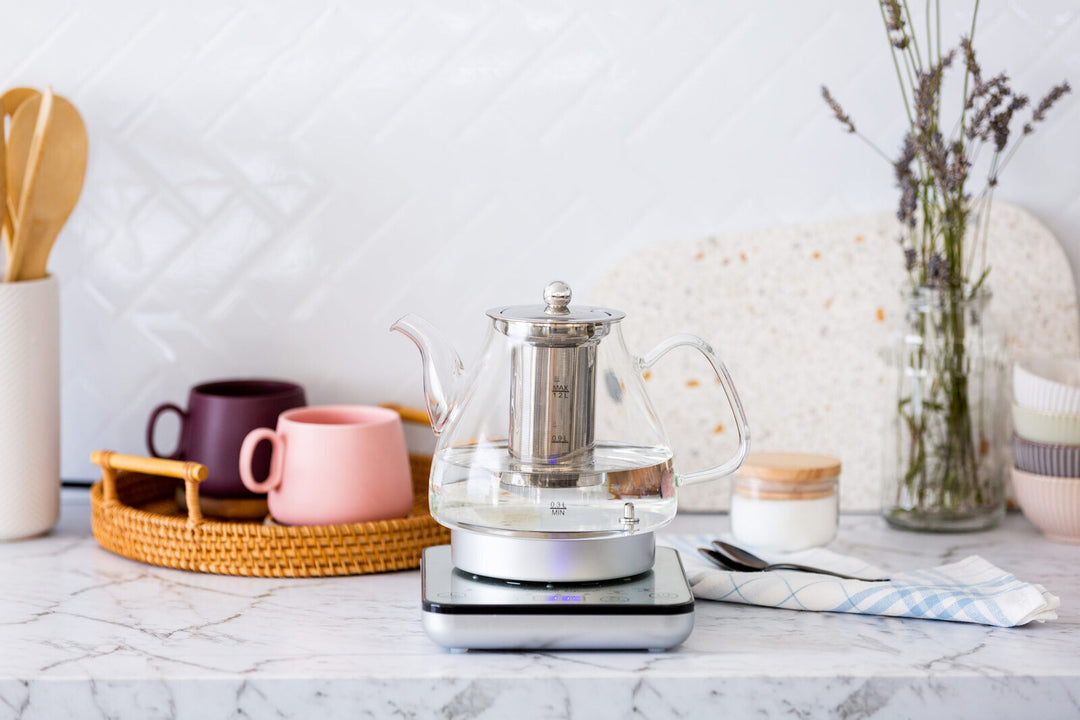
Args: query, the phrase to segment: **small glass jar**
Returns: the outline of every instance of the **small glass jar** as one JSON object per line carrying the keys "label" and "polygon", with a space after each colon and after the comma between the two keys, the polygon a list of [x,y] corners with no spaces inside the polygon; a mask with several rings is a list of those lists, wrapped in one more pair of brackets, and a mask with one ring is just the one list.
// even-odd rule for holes
{"label": "small glass jar", "polygon": [[830,456],[799,453],[752,453],[733,479],[730,513],[732,533],[737,542],[751,548],[779,552],[788,552],[826,545],[835,538],[838,521],[838,490],[841,462]]}

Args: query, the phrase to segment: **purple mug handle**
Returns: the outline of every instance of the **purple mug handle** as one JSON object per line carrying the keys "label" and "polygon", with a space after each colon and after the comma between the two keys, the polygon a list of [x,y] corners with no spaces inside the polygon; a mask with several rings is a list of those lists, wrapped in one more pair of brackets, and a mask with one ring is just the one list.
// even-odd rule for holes
{"label": "purple mug handle", "polygon": [[181,459],[184,449],[184,441],[186,424],[188,419],[187,413],[173,403],[164,403],[154,409],[149,419],[146,436],[147,447],[152,456],[156,458],[166,457],[159,453],[154,446],[154,430],[159,416],[166,411],[173,411],[180,417],[180,433],[175,452],[166,459],[177,460]]}

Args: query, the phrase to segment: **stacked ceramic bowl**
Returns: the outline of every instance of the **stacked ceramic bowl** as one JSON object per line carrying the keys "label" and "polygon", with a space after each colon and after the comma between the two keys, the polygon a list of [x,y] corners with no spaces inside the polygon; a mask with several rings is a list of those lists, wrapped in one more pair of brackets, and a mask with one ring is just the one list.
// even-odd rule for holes
{"label": "stacked ceramic bowl", "polygon": [[1015,496],[1024,514],[1052,540],[1080,543],[1080,361],[1045,358],[1019,360],[1014,367],[1014,402],[1012,409],[1015,466],[1012,474]]}

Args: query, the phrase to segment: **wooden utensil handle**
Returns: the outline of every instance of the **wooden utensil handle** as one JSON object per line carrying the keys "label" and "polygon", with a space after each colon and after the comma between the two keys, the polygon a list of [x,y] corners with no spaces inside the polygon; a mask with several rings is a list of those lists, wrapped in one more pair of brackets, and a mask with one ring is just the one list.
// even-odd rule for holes
{"label": "wooden utensil handle", "polygon": [[198,498],[198,483],[206,479],[208,472],[206,466],[193,462],[135,456],[100,450],[92,452],[91,461],[103,469],[104,497],[107,504],[117,503],[116,484],[117,471],[127,471],[183,479],[185,483],[185,492],[188,509],[188,526],[193,527],[203,521]]}
{"label": "wooden utensil handle", "polygon": [[20,198],[15,209],[17,214],[10,254],[8,254],[5,279],[9,282],[21,280],[22,265],[24,257],[29,248],[31,225],[26,215],[27,209],[31,206],[36,190],[36,180],[43,153],[45,138],[50,123],[53,104],[53,96],[50,87],[43,93],[38,111],[34,133],[31,141],[26,168],[23,172],[23,181]]}

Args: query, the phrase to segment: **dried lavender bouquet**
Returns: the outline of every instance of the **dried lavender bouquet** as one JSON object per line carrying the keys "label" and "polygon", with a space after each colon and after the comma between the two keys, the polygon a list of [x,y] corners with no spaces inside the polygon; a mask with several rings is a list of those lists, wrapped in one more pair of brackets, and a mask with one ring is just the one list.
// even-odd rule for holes
{"label": "dried lavender bouquet", "polygon": [[[893,526],[934,531],[978,530],[996,524],[1004,511],[1003,468],[994,464],[991,427],[996,421],[991,395],[1000,389],[989,386],[980,319],[989,294],[985,285],[989,270],[985,255],[991,200],[1000,175],[1022,142],[1070,88],[1066,81],[1051,89],[1033,109],[1027,96],[1014,92],[1006,73],[985,77],[976,58],[974,39],[979,2],[974,3],[969,34],[953,50],[941,51],[940,0],[926,4],[925,29],[918,32],[906,0],[878,1],[908,122],[898,158],[892,160],[859,131],[826,87],[821,88],[825,100],[843,126],[868,144],[892,166],[900,197],[897,215],[903,228],[899,240],[908,280],[909,304],[899,392],[895,476],[887,481],[884,514]],[[958,68],[963,74],[958,106],[950,114],[943,80]],[[969,174],[980,154],[990,152],[987,177],[977,194],[972,193]],[[1018,133],[1012,131],[1025,109],[1031,112]]]}

